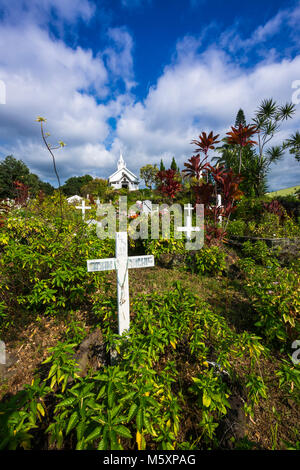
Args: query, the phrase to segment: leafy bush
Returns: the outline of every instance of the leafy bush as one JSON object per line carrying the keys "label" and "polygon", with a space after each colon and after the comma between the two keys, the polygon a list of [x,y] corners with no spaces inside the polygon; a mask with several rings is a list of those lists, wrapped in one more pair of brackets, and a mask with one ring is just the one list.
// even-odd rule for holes
{"label": "leafy bush", "polygon": [[151,254],[156,257],[162,254],[166,253],[181,254],[185,253],[185,243],[184,239],[176,239],[172,237],[168,239],[161,238],[157,240],[145,240],[143,244],[144,244],[145,250],[147,254]]}
{"label": "leafy bush", "polygon": [[256,262],[265,266],[274,266],[272,265],[280,266],[275,256],[275,252],[269,249],[267,245],[264,241],[260,240],[254,243],[248,240],[242,246],[242,251],[243,255],[252,259]]}
{"label": "leafy bush", "polygon": [[255,324],[259,330],[266,338],[270,344],[279,344],[282,348],[286,347],[290,348],[290,341],[299,338],[300,332],[299,312],[300,302],[300,275],[292,269],[283,268],[273,265],[268,268],[250,263],[244,263],[243,260],[240,264],[244,268],[246,275],[245,289],[257,314],[257,320]]}
{"label": "leafy bush", "polygon": [[226,253],[218,246],[212,246],[208,247],[204,247],[200,250],[196,252],[193,259],[189,258],[191,267],[193,271],[202,275],[215,275],[220,274],[226,270]]}
{"label": "leafy bush", "polygon": [[234,220],[229,222],[226,230],[227,234],[228,237],[233,236],[244,236],[246,227],[246,222],[243,220]]}
{"label": "leafy bush", "polygon": [[[107,348],[116,350],[118,354],[118,366],[106,365],[82,378],[77,376],[77,367],[73,359],[75,351],[74,345],[60,343],[50,351],[51,355],[46,361],[49,368],[48,376],[42,381],[38,378],[14,397],[0,403],[0,440],[2,449],[35,448],[35,437],[39,432],[39,439],[49,442],[52,449],[74,448],[78,449],[151,449],[172,450],[180,446],[183,439],[189,442],[193,436],[198,448],[215,447],[216,432],[220,419],[226,415],[229,404],[227,400],[231,392],[229,384],[222,381],[220,372],[226,368],[228,380],[238,377],[247,390],[248,373],[244,376],[235,371],[232,364],[232,358],[251,358],[252,384],[247,405],[250,411],[257,392],[253,367],[264,350],[258,338],[247,333],[237,334],[227,324],[222,316],[213,312],[204,302],[200,302],[192,292],[175,283],[171,292],[141,295],[135,299],[132,307],[134,318],[129,336],[125,338],[114,334],[113,325],[114,309],[108,310],[101,317],[102,332],[107,342]],[[189,384],[198,404],[197,417],[194,409],[190,412],[189,419],[194,420],[193,427],[186,430],[186,415],[190,393],[185,383]],[[193,378],[181,364],[185,357],[196,367],[197,372]],[[211,368],[208,363],[212,348],[217,366]],[[103,313],[100,301],[94,307]]]}
{"label": "leafy bush", "polygon": [[[2,246],[1,269],[0,300],[11,320],[28,318],[28,313],[49,314],[53,315],[63,311],[67,311],[86,301],[87,295],[95,290],[99,278],[104,277],[101,273],[91,276],[87,273],[86,260],[101,257],[108,257],[114,255],[114,240],[100,240],[96,235],[95,230],[90,229],[78,219],[74,218],[74,208],[67,208],[70,213],[70,218],[65,217],[61,222],[59,217],[47,220],[47,210],[39,215],[29,212],[23,218],[18,212],[11,215],[6,221],[0,232],[0,241]],[[48,211],[54,210],[53,205],[49,204]]]}
{"label": "leafy bush", "polygon": [[247,221],[252,220],[260,221],[259,220],[264,211],[263,203],[271,201],[268,197],[256,198],[247,198],[243,197],[237,204],[235,212],[235,219]]}
{"label": "leafy bush", "polygon": [[287,238],[300,236],[300,227],[293,220],[293,219],[287,216],[286,216],[281,224],[280,216],[272,213],[265,212],[262,216],[259,224],[252,222],[252,224],[248,223],[246,234],[259,237],[287,237]]}

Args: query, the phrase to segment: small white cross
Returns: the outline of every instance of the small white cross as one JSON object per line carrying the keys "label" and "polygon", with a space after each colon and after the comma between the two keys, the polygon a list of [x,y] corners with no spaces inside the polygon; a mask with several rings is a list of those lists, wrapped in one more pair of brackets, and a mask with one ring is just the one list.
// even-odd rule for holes
{"label": "small white cross", "polygon": [[179,231],[186,232],[187,239],[190,240],[191,240],[191,236],[192,232],[196,232],[200,231],[200,227],[193,227],[192,224],[192,212],[193,208],[191,204],[190,203],[186,205],[185,204],[184,208],[187,212],[186,221],[186,226],[181,227],[177,227],[178,232]]}
{"label": "small white cross", "polygon": [[83,198],[82,203],[82,205],[80,206],[75,206],[76,209],[80,209],[82,212],[82,218],[84,222],[85,220],[85,210],[91,209],[91,207],[89,206],[85,206],[85,201]]}
{"label": "small white cross", "polygon": [[[222,199],[221,194],[217,194],[217,207],[222,207]],[[222,223],[222,215],[219,215],[218,219],[219,223]]]}
{"label": "small white cross", "polygon": [[126,330],[129,330],[130,322],[129,286],[128,277],[128,268],[141,268],[154,266],[154,255],[136,256],[132,256],[128,257],[128,245],[127,232],[116,232],[116,257],[114,258],[87,260],[87,271],[92,272],[110,270],[116,270],[117,276],[117,289],[118,311],[118,324],[119,336]]}

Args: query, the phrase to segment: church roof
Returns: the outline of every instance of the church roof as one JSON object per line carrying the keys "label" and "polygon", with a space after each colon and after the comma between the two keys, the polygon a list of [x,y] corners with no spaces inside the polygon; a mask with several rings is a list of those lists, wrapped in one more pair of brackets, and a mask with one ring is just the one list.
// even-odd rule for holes
{"label": "church roof", "polygon": [[126,164],[123,158],[122,154],[120,154],[120,157],[118,163],[118,169],[107,179],[111,182],[112,181],[117,182],[121,181],[122,177],[126,176],[131,182],[138,183],[138,179],[136,175],[132,172],[126,168]]}

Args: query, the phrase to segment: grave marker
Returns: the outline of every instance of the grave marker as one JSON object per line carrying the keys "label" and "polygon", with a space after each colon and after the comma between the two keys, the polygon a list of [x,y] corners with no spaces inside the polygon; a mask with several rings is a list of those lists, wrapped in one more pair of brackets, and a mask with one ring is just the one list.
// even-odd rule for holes
{"label": "grave marker", "polygon": [[146,201],[143,201],[142,205],[142,209],[143,213],[147,214],[151,214],[152,210],[152,201],[148,200],[144,200]]}
{"label": "grave marker", "polygon": [[80,209],[82,212],[82,218],[84,222],[85,220],[85,210],[91,209],[91,206],[87,206],[85,205],[85,201],[83,198],[82,203],[82,205],[80,206],[75,206],[76,209]]}
{"label": "grave marker", "polygon": [[135,268],[151,267],[154,266],[154,255],[136,256],[128,257],[128,243],[127,232],[116,232],[116,258],[114,258],[87,260],[87,272],[94,272],[110,270],[116,270],[117,276],[117,290],[118,312],[118,324],[119,336],[126,330],[129,330],[130,322],[129,286],[128,277],[128,269]]}
{"label": "grave marker", "polygon": [[[217,194],[217,205],[218,209],[220,207],[222,207],[222,199],[221,194]],[[218,220],[221,225],[222,222],[222,217],[223,216],[219,215]]]}
{"label": "grave marker", "polygon": [[192,232],[200,231],[200,227],[193,227],[192,224],[192,214],[193,206],[189,203],[190,204],[184,205],[184,210],[188,211],[187,212],[187,215],[185,219],[186,225],[186,226],[181,227],[177,227],[178,232],[179,231],[186,232],[186,236],[188,240],[191,240],[191,236]]}

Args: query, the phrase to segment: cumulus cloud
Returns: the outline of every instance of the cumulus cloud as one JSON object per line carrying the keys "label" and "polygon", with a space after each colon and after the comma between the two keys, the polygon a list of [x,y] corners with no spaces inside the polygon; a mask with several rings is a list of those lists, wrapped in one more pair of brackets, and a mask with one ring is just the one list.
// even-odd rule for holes
{"label": "cumulus cloud", "polygon": [[131,36],[125,28],[110,28],[108,31],[108,36],[112,43],[112,46],[105,49],[102,56],[105,58],[107,66],[115,78],[124,80],[126,87],[126,91],[128,91],[135,86],[133,67],[133,59],[132,55],[133,49],[133,41]]}
{"label": "cumulus cloud", "polygon": [[[108,122],[110,118],[118,116],[121,110],[128,102],[129,96],[120,94],[113,99],[108,96],[110,92],[109,82],[115,78],[117,71],[106,68],[101,53],[95,56],[91,50],[85,50],[80,47],[73,49],[67,46],[63,41],[51,37],[47,31],[33,24],[19,25],[18,28],[8,23],[2,23],[0,27],[0,77],[6,86],[6,104],[0,106],[0,152],[3,157],[10,154],[23,160],[44,179],[49,179],[49,168],[42,163],[43,148],[38,126],[34,121],[39,114],[47,119],[46,126],[54,142],[62,138],[68,145],[58,155],[62,178],[71,176],[86,169],[91,172],[103,169],[112,164],[115,158],[106,148],[105,144],[111,132]],[[120,61],[124,59],[124,50],[120,50]],[[128,61],[130,61],[130,50],[125,53]],[[116,62],[119,51],[114,52]],[[128,71],[127,80],[131,76]]]}
{"label": "cumulus cloud", "polygon": [[[96,52],[78,47],[72,48],[50,34],[46,28],[33,21],[21,22],[17,25],[5,19],[0,23],[0,77],[7,85],[7,105],[0,105],[0,157],[10,154],[23,160],[43,179],[55,183],[50,158],[41,142],[39,126],[34,120],[39,114],[47,118],[46,130],[50,132],[53,143],[61,139],[68,145],[56,152],[58,168],[62,179],[86,173],[96,176],[106,177],[115,170],[115,164],[121,149],[129,168],[137,173],[142,164],[157,163],[163,158],[167,166],[174,155],[180,166],[194,153],[190,142],[202,132],[211,130],[224,136],[234,122],[237,111],[242,107],[249,122],[262,99],[272,97],[281,104],[292,99],[292,82],[300,78],[300,55],[282,59],[276,52],[267,59],[263,58],[251,67],[237,62],[236,57],[226,45],[226,35],[239,35],[239,28],[231,29],[205,49],[205,39],[217,25],[212,23],[197,37],[189,35],[174,44],[174,54],[158,79],[150,88],[144,100],[134,97],[134,40],[125,27],[109,28],[107,35],[108,45]],[[270,177],[270,189],[299,184],[299,165],[292,156],[286,155],[284,160],[273,167]],[[272,36],[284,22],[292,22],[296,15],[290,10],[286,13],[280,12],[250,35],[244,53]],[[51,0],[40,1],[42,8],[59,7],[66,21],[75,21],[80,17],[91,18],[93,3],[86,1],[78,2]],[[300,113],[298,104],[294,120],[284,123],[275,145],[299,128]],[[69,12],[73,4],[75,11]]]}
{"label": "cumulus cloud", "polygon": [[[291,101],[293,92],[292,83],[299,76],[300,64],[300,56],[287,59],[262,60],[254,66],[246,68],[236,63],[235,58],[218,43],[200,53],[199,48],[202,43],[202,37],[186,36],[177,45],[177,54],[171,64],[167,66],[155,85],[151,87],[145,100],[131,105],[126,108],[118,122],[116,143],[123,146],[124,153],[128,155],[130,163],[136,166],[136,154],[140,163],[152,162],[157,164],[163,156],[169,164],[173,155],[181,166],[192,154],[193,148],[189,143],[202,132],[211,130],[224,136],[234,122],[238,109],[242,107],[248,120],[251,120],[258,106],[263,99],[273,97],[280,105]],[[283,160],[271,169],[269,183],[272,190],[280,180],[280,187],[299,184],[300,174],[299,164],[288,153]],[[280,143],[299,128],[300,116],[299,106],[297,106],[294,120],[283,123],[281,133],[277,135],[272,144]],[[265,27],[253,34],[249,47],[275,32],[284,15],[276,17]]]}

